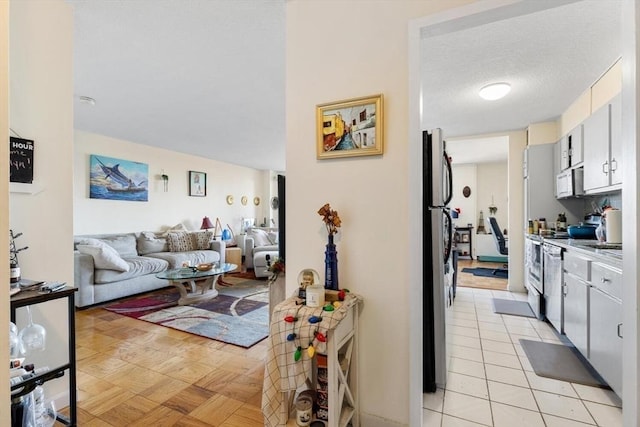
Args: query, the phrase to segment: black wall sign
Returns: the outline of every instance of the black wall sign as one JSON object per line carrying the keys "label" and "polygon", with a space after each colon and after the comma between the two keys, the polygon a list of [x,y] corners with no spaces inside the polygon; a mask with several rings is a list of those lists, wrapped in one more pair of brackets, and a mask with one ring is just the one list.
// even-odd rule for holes
{"label": "black wall sign", "polygon": [[10,137],[10,145],[9,143],[10,153],[9,159],[10,165],[10,182],[25,183],[31,184],[33,180],[33,167],[34,141],[20,138]]}

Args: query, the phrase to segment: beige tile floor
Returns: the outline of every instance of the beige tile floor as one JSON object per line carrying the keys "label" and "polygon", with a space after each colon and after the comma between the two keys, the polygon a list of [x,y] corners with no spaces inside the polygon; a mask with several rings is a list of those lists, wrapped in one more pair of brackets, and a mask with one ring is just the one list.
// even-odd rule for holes
{"label": "beige tile floor", "polygon": [[469,288],[458,288],[455,302],[447,322],[447,330],[450,361],[446,388],[435,393],[425,394],[423,400],[423,426],[460,427],[475,426],[520,427],[539,426],[543,427],[622,426],[621,401],[612,391],[540,377],[535,374],[519,342],[521,338],[560,343],[553,329],[548,323],[534,319],[493,313],[491,298],[526,300],[526,295],[503,291]]}

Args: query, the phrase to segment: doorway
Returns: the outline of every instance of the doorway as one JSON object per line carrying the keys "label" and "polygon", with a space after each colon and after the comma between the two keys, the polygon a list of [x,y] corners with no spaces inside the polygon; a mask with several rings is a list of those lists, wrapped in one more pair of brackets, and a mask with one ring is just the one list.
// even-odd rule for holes
{"label": "doorway", "polygon": [[[488,1],[473,4],[433,16],[411,22],[409,39],[410,75],[410,142],[417,145],[420,130],[435,127],[445,127],[440,123],[423,123],[419,114],[424,112],[425,98],[420,96],[421,83],[419,70],[422,57],[420,50],[422,37],[429,32],[443,34],[495,22],[503,22],[512,18],[528,14],[551,7],[569,4],[574,2],[514,2]],[[522,199],[517,197],[518,192],[522,190],[521,181],[516,185],[522,173],[516,162],[517,149],[523,150],[526,144],[526,131],[524,136],[510,133],[509,186],[509,227],[515,230],[524,230],[524,223],[522,213]],[[623,93],[630,102],[629,125],[623,125],[630,136],[630,141],[635,141],[635,76],[633,74],[631,83],[623,84]],[[420,384],[413,380],[410,386],[411,393],[410,414],[411,425],[420,425],[422,420],[421,413],[422,397]],[[625,357],[626,364],[631,367],[633,358],[636,354],[636,317],[634,313],[637,295],[634,290],[631,301],[633,307],[625,308],[629,320],[633,320],[629,347],[625,346],[631,353]],[[639,15],[633,2],[624,2],[627,8],[628,26],[626,33],[631,40],[631,34]],[[631,397],[630,404],[625,406],[625,415],[630,421],[637,412],[637,392],[630,391],[626,394]],[[411,378],[418,380],[422,377],[419,357],[410,358]],[[412,165],[412,181],[408,190],[413,194],[419,194],[420,190],[417,177],[418,166]],[[635,73],[636,49],[629,39],[625,41],[633,51],[632,55],[627,57],[632,63],[633,72]],[[418,313],[422,308],[416,303],[411,303],[412,319],[421,319]],[[634,192],[637,185],[637,175],[634,171],[627,176]],[[411,213],[410,223],[419,229],[419,213]],[[411,289],[409,293],[417,298],[409,298],[413,301],[420,301],[421,289]],[[416,147],[412,146],[409,151],[412,160],[419,158]],[[637,254],[634,248],[627,258],[637,262]],[[415,278],[419,276],[418,265],[410,273],[410,277]],[[625,209],[630,212],[635,212],[636,204],[634,199],[631,207]],[[633,224],[629,230],[637,236],[637,225]],[[411,241],[412,249],[417,249],[420,243]],[[636,157],[635,148],[630,148],[629,153]],[[634,268],[631,279],[635,280],[636,272]],[[511,208],[518,204],[519,212]],[[417,346],[412,348],[419,348],[421,344],[418,338]],[[523,246],[523,238],[517,246]],[[514,237],[522,233],[510,234]],[[455,118],[455,112],[449,115]],[[417,279],[411,283],[420,283]],[[512,163],[511,150],[514,154]],[[636,369],[631,370],[635,376]]]}

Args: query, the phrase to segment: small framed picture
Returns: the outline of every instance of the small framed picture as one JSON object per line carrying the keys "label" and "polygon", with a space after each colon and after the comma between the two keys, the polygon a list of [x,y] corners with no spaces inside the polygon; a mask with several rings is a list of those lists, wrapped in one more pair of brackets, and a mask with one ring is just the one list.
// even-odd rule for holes
{"label": "small framed picture", "polygon": [[193,171],[189,171],[189,196],[205,197],[207,189],[206,186],[206,173],[202,172]]}
{"label": "small framed picture", "polygon": [[469,241],[469,235],[467,234],[463,234],[461,235],[462,241],[463,242],[468,243]]}

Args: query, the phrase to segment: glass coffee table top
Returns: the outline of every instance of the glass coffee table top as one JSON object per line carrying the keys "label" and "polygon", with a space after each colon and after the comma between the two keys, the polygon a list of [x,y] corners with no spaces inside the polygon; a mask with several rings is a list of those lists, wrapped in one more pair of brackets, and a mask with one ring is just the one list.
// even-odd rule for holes
{"label": "glass coffee table top", "polygon": [[180,293],[180,297],[178,301],[178,305],[186,305],[208,299],[214,298],[219,294],[215,287],[219,277],[228,272],[235,270],[239,266],[231,263],[226,263],[222,265],[205,271],[198,270],[194,267],[187,267],[168,270],[156,274],[157,278],[169,280],[171,284],[177,288]]}
{"label": "glass coffee table top", "polygon": [[196,280],[199,278],[206,278],[211,276],[220,275],[234,270],[238,267],[236,264],[226,263],[219,267],[204,271],[200,271],[193,267],[186,267],[167,270],[156,274],[157,278],[177,281],[184,280],[186,281],[191,280]]}

